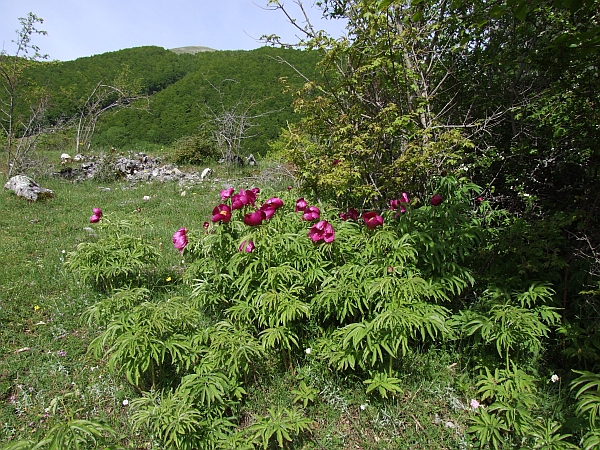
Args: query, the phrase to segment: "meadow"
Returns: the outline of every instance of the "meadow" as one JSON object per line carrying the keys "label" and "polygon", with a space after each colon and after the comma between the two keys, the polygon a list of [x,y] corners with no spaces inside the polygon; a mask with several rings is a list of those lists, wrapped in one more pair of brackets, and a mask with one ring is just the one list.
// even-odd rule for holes
{"label": "meadow", "polygon": [[[0,200],[1,316],[1,443],[9,448],[107,448],[274,448],[319,449],[462,448],[542,443],[537,448],[574,448],[570,436],[558,432],[561,424],[583,433],[585,421],[577,418],[562,377],[572,377],[545,364],[542,344],[558,321],[549,290],[534,284],[511,304],[503,299],[504,313],[522,314],[506,332],[503,318],[494,318],[494,305],[487,311],[490,323],[477,325],[477,309],[465,300],[475,281],[468,263],[479,253],[482,226],[494,213],[485,204],[472,207],[477,186],[450,178],[439,179],[440,204],[432,197],[431,204],[394,203],[401,208],[372,215],[386,224],[349,219],[332,205],[313,206],[335,229],[335,237],[310,236],[317,219],[307,220],[294,180],[274,162],[264,162],[260,169],[217,167],[212,179],[185,189],[175,183],[73,182],[40,175],[40,183],[56,192],[55,198],[31,203],[4,191]],[[252,209],[249,204],[228,216],[212,209],[235,202],[238,189],[245,193],[258,186],[257,212],[279,197],[284,205],[252,224],[241,216]],[[137,270],[133,256],[141,248],[152,249],[150,263]],[[186,245],[181,254],[173,245],[173,233],[187,226]],[[112,246],[130,236],[134,241],[131,254]],[[106,257],[87,259],[90,244],[102,247]],[[100,223],[89,223],[93,208],[103,209]],[[132,271],[111,272],[110,264]]]}

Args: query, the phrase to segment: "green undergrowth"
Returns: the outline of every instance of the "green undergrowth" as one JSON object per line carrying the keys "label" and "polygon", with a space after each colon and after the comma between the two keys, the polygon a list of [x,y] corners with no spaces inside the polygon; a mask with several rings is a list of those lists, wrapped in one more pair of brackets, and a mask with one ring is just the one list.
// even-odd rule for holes
{"label": "green undergrowth", "polygon": [[[8,448],[129,448],[133,449],[260,448],[318,449],[463,448],[592,448],[597,437],[600,381],[593,372],[567,370],[558,345],[562,319],[551,277],[506,276],[506,266],[485,267],[495,255],[506,250],[503,234],[509,234],[512,221],[506,214],[477,199],[478,186],[446,176],[431,181],[432,201],[396,201],[393,211],[362,211],[363,217],[314,200],[302,205],[292,182],[270,165],[267,170],[245,169],[234,175],[216,170],[213,179],[186,189],[174,183],[71,182],[49,178],[37,180],[56,192],[56,198],[30,203],[6,192],[1,196],[0,235],[0,354],[0,442]],[[94,207],[104,212],[98,223],[88,223]],[[270,214],[249,217],[259,206]],[[231,209],[243,196],[245,205]],[[260,193],[248,191],[260,183]],[[318,210],[318,217],[303,217]]]}

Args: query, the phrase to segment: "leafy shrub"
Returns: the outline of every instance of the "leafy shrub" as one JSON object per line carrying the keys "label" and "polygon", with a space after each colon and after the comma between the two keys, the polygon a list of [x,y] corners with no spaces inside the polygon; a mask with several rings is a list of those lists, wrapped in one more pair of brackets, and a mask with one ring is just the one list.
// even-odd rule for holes
{"label": "leafy shrub", "polygon": [[198,165],[205,164],[207,160],[216,160],[220,153],[219,152],[213,138],[208,133],[202,133],[197,135],[187,136],[178,140],[173,144],[174,150],[174,163],[182,165]]}
{"label": "leafy shrub", "polygon": [[128,285],[141,283],[145,274],[152,268],[159,256],[159,251],[141,235],[141,225],[125,220],[113,221],[105,215],[99,227],[99,236],[96,241],[80,243],[74,252],[68,252],[64,267],[80,276],[84,283],[90,283],[96,288],[104,292],[109,292]]}

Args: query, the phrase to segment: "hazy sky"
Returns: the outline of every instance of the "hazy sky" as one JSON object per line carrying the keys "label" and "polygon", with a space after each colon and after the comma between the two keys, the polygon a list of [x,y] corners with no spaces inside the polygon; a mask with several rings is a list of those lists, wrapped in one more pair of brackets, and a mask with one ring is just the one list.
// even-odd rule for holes
{"label": "hazy sky", "polygon": [[[278,34],[289,42],[297,42],[297,32],[281,11],[265,11],[268,0],[54,0],[0,0],[0,45],[10,54],[14,53],[15,30],[21,28],[18,19],[32,12],[45,21],[38,29],[48,31],[48,36],[34,36],[33,41],[50,60],[69,60],[122,49],[150,45],[156,45],[167,49],[186,46],[205,46],[220,50],[247,50],[263,46],[258,40],[264,34]],[[305,7],[310,10],[314,24],[336,36],[343,34],[343,25],[338,21],[320,20],[320,11],[313,6],[314,0],[304,0]],[[294,13],[300,24],[303,20],[293,0],[285,0],[284,4]]]}

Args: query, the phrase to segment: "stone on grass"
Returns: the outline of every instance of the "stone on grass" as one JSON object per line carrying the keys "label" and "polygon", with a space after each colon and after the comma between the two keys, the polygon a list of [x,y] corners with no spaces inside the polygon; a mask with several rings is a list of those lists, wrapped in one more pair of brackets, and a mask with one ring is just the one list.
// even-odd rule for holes
{"label": "stone on grass", "polygon": [[9,179],[9,180],[4,186],[5,189],[13,191],[18,196],[23,197],[31,201],[35,201],[39,198],[51,198],[55,196],[53,191],[49,189],[43,188],[37,183],[29,177],[22,175],[18,175]]}

